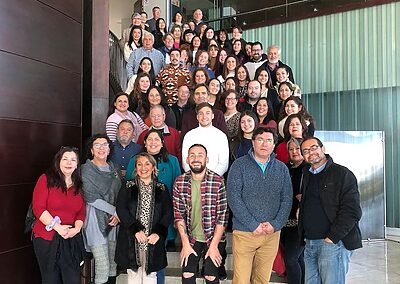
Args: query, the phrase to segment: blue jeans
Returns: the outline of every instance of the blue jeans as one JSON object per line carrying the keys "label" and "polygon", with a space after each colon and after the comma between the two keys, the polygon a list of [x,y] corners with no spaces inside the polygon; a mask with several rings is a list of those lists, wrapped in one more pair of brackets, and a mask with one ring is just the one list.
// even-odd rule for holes
{"label": "blue jeans", "polygon": [[305,272],[305,284],[345,284],[345,276],[348,270],[350,258],[353,252],[346,249],[342,241],[340,241],[336,244],[326,243],[323,239],[313,240],[306,239],[306,244],[304,252]]}
{"label": "blue jeans", "polygon": [[159,271],[157,271],[157,284],[164,284],[165,282],[165,268]]}

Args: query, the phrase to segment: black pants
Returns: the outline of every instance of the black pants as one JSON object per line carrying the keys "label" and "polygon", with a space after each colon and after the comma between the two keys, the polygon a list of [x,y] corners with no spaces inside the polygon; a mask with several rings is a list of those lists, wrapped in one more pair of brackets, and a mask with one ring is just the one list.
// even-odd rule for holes
{"label": "black pants", "polygon": [[41,238],[37,238],[33,237],[33,246],[34,250],[39,266],[41,274],[42,280],[42,284],[56,284],[60,283],[67,284],[80,284],[80,267],[78,262],[69,263],[64,261],[55,261],[50,255],[51,246],[53,241],[45,240]]}
{"label": "black pants", "polygon": [[298,233],[298,227],[284,227],[281,231],[281,242],[283,246],[284,250],[284,257],[286,268],[287,279],[289,284],[304,284],[304,268],[305,270],[304,261],[304,246],[300,245]]}
{"label": "black pants", "polygon": [[[204,258],[203,265],[203,276],[214,276],[216,280],[210,281],[206,279],[206,283],[215,284],[219,283],[218,272],[218,266],[217,268],[208,256],[205,260],[204,257],[208,250],[208,247],[206,243],[200,242],[196,242],[193,246],[194,251],[197,253],[197,257],[193,254],[190,255],[188,261],[187,266],[184,266],[182,270],[183,273],[186,272],[194,273],[194,276],[189,278],[182,278],[182,284],[189,284],[196,283],[196,274],[198,270],[198,265],[201,258]],[[224,242],[219,242],[218,249],[222,256],[224,249]]]}

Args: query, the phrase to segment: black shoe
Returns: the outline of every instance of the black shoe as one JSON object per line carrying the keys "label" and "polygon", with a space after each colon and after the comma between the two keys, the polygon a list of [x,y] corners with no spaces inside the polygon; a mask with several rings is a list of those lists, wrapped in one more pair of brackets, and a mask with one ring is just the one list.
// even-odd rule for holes
{"label": "black shoe", "polygon": [[227,278],[227,273],[225,267],[226,266],[221,265],[218,269],[218,275],[220,280],[226,280]]}

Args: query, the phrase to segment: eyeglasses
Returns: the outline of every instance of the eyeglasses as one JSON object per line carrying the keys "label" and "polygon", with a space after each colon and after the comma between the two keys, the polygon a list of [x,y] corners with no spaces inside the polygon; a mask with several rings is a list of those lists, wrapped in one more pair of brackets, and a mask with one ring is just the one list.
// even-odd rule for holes
{"label": "eyeglasses", "polygon": [[228,98],[228,97],[224,100],[229,101],[234,101],[237,99],[235,98]]}
{"label": "eyeglasses", "polygon": [[109,148],[109,144],[106,142],[104,143],[95,143],[93,144],[93,148],[98,149],[103,148],[101,147],[105,148]]}
{"label": "eyeglasses", "polygon": [[258,138],[254,140],[260,145],[262,145],[264,143],[271,144],[275,141],[272,139],[266,139]]}
{"label": "eyeglasses", "polygon": [[315,151],[319,148],[321,147],[318,145],[311,145],[313,146],[309,146],[311,147],[309,148],[302,149],[303,156],[304,155],[306,155],[310,153],[310,152],[314,152]]}

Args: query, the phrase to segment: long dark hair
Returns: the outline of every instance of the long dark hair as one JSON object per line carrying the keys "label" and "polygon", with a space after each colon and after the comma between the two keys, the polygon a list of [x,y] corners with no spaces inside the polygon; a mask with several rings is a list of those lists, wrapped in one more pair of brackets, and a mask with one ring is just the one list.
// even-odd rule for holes
{"label": "long dark hair", "polygon": [[145,73],[141,67],[142,62],[145,60],[149,60],[151,65],[151,68],[148,74],[150,75],[150,80],[151,84],[155,84],[155,75],[153,63],[150,57],[144,57],[140,60],[138,69],[137,74],[138,76],[141,73]]}
{"label": "long dark hair", "polygon": [[280,118],[281,120],[287,116],[285,109],[286,105],[289,101],[294,101],[296,105],[300,108],[301,108],[298,113],[303,116],[304,119],[309,122],[314,122],[314,118],[309,113],[303,103],[300,97],[292,95],[293,96],[288,97],[283,104],[281,109],[280,112]]}
{"label": "long dark hair", "polygon": [[65,152],[71,152],[75,153],[77,160],[77,168],[73,172],[71,176],[72,181],[75,188],[74,195],[80,193],[82,189],[82,182],[80,168],[79,153],[77,148],[68,146],[64,147],[63,145],[56,154],[53,160],[52,166],[46,171],[47,183],[47,187],[50,188],[54,187],[59,188],[65,193],[66,193],[68,189],[65,181],[65,177],[60,168],[60,162]]}
{"label": "long dark hair", "polygon": [[150,103],[148,99],[149,94],[152,89],[156,89],[159,94],[161,98],[160,106],[161,105],[164,109],[166,113],[168,106],[167,99],[162,89],[154,85],[153,85],[151,86],[150,86],[145,97],[142,102],[142,108],[140,112],[143,117],[143,119],[147,117],[149,115],[151,107]]}
{"label": "long dark hair", "polygon": [[[155,27],[156,25],[156,30],[159,32],[164,32],[162,33],[167,34],[167,24],[164,18],[158,18],[156,21]],[[164,21],[165,25],[164,29],[165,30],[161,31],[159,25],[161,20]]]}
{"label": "long dark hair", "polygon": [[[257,116],[259,119],[259,123],[262,124],[267,124],[269,121],[274,120],[273,110],[272,106],[269,101],[266,97],[263,97],[259,98],[255,105],[255,109],[257,114]],[[267,114],[263,120],[262,122],[260,118],[260,117],[257,111],[257,107],[260,101],[263,101],[261,100],[265,100],[267,104],[268,110]]]}
{"label": "long dark hair", "polygon": [[[271,76],[269,69],[270,68],[257,68],[256,72],[255,73],[254,79],[257,80],[259,76],[262,71],[266,71],[268,75],[268,81],[266,85],[267,88],[269,89],[273,89],[272,81]],[[261,82],[260,83],[261,85]]]}
{"label": "long dark hair", "polygon": [[132,44],[133,41],[134,43],[133,34],[133,30],[136,29],[140,30],[141,34],[140,38],[139,39],[138,44],[135,43],[135,44],[137,47],[138,48],[142,46],[142,42],[143,32],[140,26],[132,26],[131,30],[130,31],[128,43],[128,47],[132,50],[131,44]]}
{"label": "long dark hair", "polygon": [[289,126],[292,120],[296,118],[299,119],[300,123],[302,127],[302,138],[304,139],[308,137],[308,127],[305,119],[304,116],[299,113],[295,114],[293,114],[289,115],[285,122],[283,129],[284,137],[284,139],[286,142],[290,140],[291,136],[289,130]]}
{"label": "long dark hair", "polygon": [[109,109],[108,116],[112,115],[115,111],[116,108],[114,104],[115,104],[118,98],[122,96],[126,96],[128,100],[128,108],[129,106],[129,95],[123,92],[120,92],[116,94],[112,103],[110,104]]}
{"label": "long dark hair", "polygon": [[225,48],[220,48],[217,54],[215,66],[214,64],[214,72],[216,77],[219,77],[217,76],[222,75],[223,67],[223,63],[222,65],[219,61],[220,54],[224,51],[227,55],[227,56],[231,53]]}
{"label": "long dark hair", "polygon": [[152,128],[146,134],[144,138],[143,151],[146,152],[147,152],[147,150],[145,146],[145,143],[147,139],[151,133],[157,133],[157,134],[161,140],[162,144],[162,146],[160,150],[159,157],[163,160],[161,161],[167,162],[168,160],[168,155],[169,155],[165,145],[164,136],[163,138],[162,130],[159,130]]}
{"label": "long dark hair", "polygon": [[255,124],[253,132],[254,132],[254,130],[258,128],[259,123],[257,115],[253,112],[249,110],[246,110],[242,112],[239,119],[239,129],[237,137],[238,140],[241,141],[244,139],[244,133],[242,129],[240,123],[241,125],[241,119],[245,116],[249,116],[254,119],[254,124]]}

